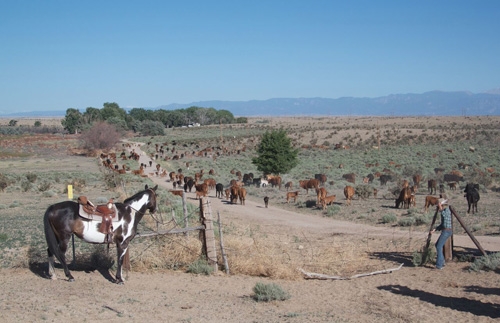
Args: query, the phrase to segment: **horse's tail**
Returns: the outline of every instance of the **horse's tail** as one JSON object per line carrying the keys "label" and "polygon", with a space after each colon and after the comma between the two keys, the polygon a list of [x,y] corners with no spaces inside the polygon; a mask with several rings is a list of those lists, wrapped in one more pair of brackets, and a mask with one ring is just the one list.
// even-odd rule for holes
{"label": "horse's tail", "polygon": [[44,229],[46,240],[48,247],[48,251],[49,257],[51,254],[55,256],[59,262],[63,263],[64,261],[62,259],[62,255],[60,251],[58,241],[53,228],[49,220],[50,214],[51,212],[49,207],[45,213],[44,218]]}

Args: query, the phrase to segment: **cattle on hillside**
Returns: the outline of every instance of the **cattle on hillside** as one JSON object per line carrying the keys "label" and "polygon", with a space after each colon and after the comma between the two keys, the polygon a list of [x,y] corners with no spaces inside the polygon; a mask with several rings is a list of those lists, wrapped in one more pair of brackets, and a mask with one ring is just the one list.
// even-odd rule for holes
{"label": "cattle on hillside", "polygon": [[282,178],[280,176],[276,175],[267,175],[266,178],[269,183],[273,188],[277,186],[281,191]]}
{"label": "cattle on hillside", "polygon": [[420,174],[417,174],[413,175],[413,185],[414,185],[416,190],[418,191],[419,186],[420,188],[420,183],[422,179],[422,176]]}
{"label": "cattle on hillside", "polygon": [[425,199],[425,207],[424,205],[425,212],[427,212],[429,207],[432,206],[437,206],[439,199],[440,198],[428,195],[427,195]]}
{"label": "cattle on hillside", "polygon": [[306,190],[306,194],[308,194],[308,190],[310,189],[314,189],[315,191],[318,187],[319,189],[319,181],[316,179],[311,179],[307,180],[300,180],[299,182],[299,186],[304,189]]}
{"label": "cattle on hillside", "polygon": [[194,181],[193,179],[189,179],[184,185],[184,191],[187,192],[191,192],[194,185]]}
{"label": "cattle on hillside", "polygon": [[316,179],[319,181],[320,185],[324,185],[325,184],[327,180],[327,176],[324,174],[315,174],[314,177]]}
{"label": "cattle on hillside", "polygon": [[464,181],[464,177],[457,174],[449,173],[451,174],[444,174],[443,180],[446,182],[457,182]]}
{"label": "cattle on hillside", "polygon": [[236,204],[238,199],[239,193],[239,186],[234,185],[230,187],[230,200],[231,204]]}
{"label": "cattle on hillside", "polygon": [[264,203],[266,208],[268,208],[269,201],[269,197],[267,196],[265,196],[264,199]]}
{"label": "cattle on hillside", "polygon": [[336,195],[330,195],[332,196],[327,196],[322,199],[321,202],[322,209],[325,210],[328,205],[332,205],[334,202],[336,198]]}
{"label": "cattle on hillside", "polygon": [[342,175],[343,180],[344,179],[348,182],[355,184],[355,180],[356,176],[354,173],[350,173]]}
{"label": "cattle on hillside", "polygon": [[392,176],[391,175],[381,174],[379,178],[381,186],[382,185],[386,185],[388,181],[391,181],[392,180]]}
{"label": "cattle on hillside", "polygon": [[293,189],[293,182],[290,181],[285,184],[285,189],[288,191],[292,189]]}
{"label": "cattle on hillside", "polygon": [[222,199],[223,195],[224,187],[222,183],[217,183],[215,187],[216,189],[216,197]]}
{"label": "cattle on hillside", "polygon": [[409,187],[404,187],[406,188],[401,189],[400,193],[398,197],[395,201],[395,207],[398,208],[401,206],[406,209],[409,209],[410,204],[411,200],[411,191]]}
{"label": "cattle on hillside", "polygon": [[238,191],[238,195],[240,202],[241,205],[245,205],[245,203],[247,192],[245,188],[244,187],[240,187]]}
{"label": "cattle on hillside", "polygon": [[355,192],[355,188],[349,185],[344,188],[344,195],[347,201],[346,200],[346,205],[351,205],[351,201],[354,196]]}
{"label": "cattle on hillside", "polygon": [[477,213],[477,204],[480,198],[479,191],[478,192],[479,186],[480,185],[476,184],[468,183],[465,188],[464,190],[466,199],[467,199],[468,205],[468,209],[467,213],[470,213],[472,207],[472,214]]}
{"label": "cattle on hillside", "polygon": [[196,193],[196,199],[201,199],[199,198],[204,197],[208,196],[208,185],[205,183],[201,183],[203,184],[199,184],[195,185]]}
{"label": "cattle on hillside", "polygon": [[286,196],[286,200],[288,204],[291,198],[292,200],[293,198],[293,202],[296,203],[296,200],[299,194],[299,191],[294,191],[296,192],[287,192]]}
{"label": "cattle on hillside", "polygon": [[428,190],[429,194],[436,194],[437,190],[437,181],[435,179],[432,179],[428,180]]}
{"label": "cattle on hillside", "polygon": [[323,187],[319,187],[321,188],[316,189],[317,197],[317,204],[319,205],[321,203],[322,199],[326,197],[327,196],[327,192],[325,188]]}

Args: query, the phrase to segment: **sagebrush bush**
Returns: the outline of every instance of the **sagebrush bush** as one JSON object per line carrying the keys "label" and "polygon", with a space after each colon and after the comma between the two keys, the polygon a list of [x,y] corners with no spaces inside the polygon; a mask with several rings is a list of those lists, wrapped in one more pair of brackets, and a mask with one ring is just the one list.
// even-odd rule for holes
{"label": "sagebrush bush", "polygon": [[214,267],[209,264],[206,259],[199,258],[194,262],[189,265],[187,271],[188,273],[199,274],[209,275],[214,271]]}
{"label": "sagebrush bush", "polygon": [[393,214],[387,214],[383,216],[382,215],[381,222],[384,223],[393,223],[397,221],[397,216]]}
{"label": "sagebrush bush", "polygon": [[254,294],[253,295],[254,300],[258,302],[265,301],[263,302],[275,301],[273,300],[283,301],[288,299],[291,297],[289,293],[285,291],[278,285],[274,283],[266,284],[259,282],[257,282],[253,289]]}
{"label": "sagebrush bush", "polygon": [[494,253],[485,256],[477,257],[471,265],[469,270],[477,272],[483,270],[495,270],[500,267],[500,253]]}

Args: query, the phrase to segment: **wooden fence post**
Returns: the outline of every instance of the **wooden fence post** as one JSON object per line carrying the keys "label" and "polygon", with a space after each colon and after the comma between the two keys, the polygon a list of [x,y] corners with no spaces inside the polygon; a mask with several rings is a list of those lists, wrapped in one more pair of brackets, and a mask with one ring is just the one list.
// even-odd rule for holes
{"label": "wooden fence post", "polygon": [[213,223],[211,210],[208,198],[202,197],[200,200],[200,215],[203,225],[205,229],[201,231],[202,237],[202,241],[204,250],[203,251],[206,256],[209,263],[214,266],[214,272],[217,272],[218,268],[217,263],[217,256],[216,249],[215,236],[213,228]]}

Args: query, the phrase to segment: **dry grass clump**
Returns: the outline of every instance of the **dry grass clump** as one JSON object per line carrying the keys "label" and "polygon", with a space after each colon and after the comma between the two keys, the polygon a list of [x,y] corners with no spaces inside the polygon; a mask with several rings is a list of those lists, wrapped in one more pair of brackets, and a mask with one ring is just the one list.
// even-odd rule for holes
{"label": "dry grass clump", "polygon": [[134,245],[131,249],[131,264],[134,271],[143,272],[153,269],[180,269],[185,270],[192,263],[200,258],[201,250],[201,242],[196,234],[191,234],[187,237],[180,235],[168,235],[158,236],[154,238],[147,238],[141,241],[139,245]]}

